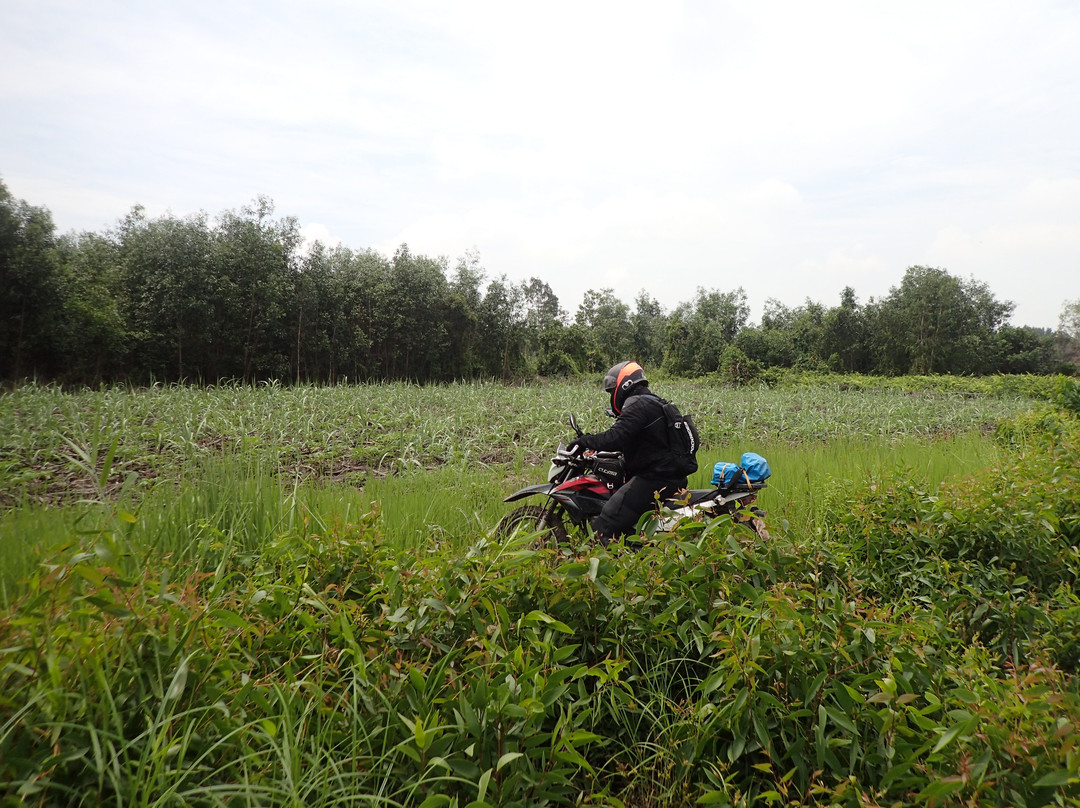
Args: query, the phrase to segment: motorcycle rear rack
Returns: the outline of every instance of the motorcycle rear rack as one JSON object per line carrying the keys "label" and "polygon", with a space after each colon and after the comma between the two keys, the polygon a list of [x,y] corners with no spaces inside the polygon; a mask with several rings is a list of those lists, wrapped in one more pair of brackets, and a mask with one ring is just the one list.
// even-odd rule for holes
{"label": "motorcycle rear rack", "polygon": [[757,492],[766,487],[767,483],[761,483],[751,488],[744,484],[727,487],[717,487],[706,489],[689,489],[689,498],[686,502],[680,497],[670,498],[664,504],[669,507],[690,507],[713,503],[724,504]]}

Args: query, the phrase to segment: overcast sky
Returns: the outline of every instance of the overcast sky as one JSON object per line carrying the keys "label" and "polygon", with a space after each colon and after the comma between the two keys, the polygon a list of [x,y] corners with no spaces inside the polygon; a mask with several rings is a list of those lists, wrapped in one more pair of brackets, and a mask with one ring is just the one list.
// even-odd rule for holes
{"label": "overcast sky", "polygon": [[697,289],[745,289],[756,319],[768,297],[796,307],[808,297],[832,307],[849,284],[862,302],[887,293],[915,263],[986,282],[997,298],[1016,302],[1013,324],[1055,327],[1064,301],[1080,298],[1080,4],[1074,0],[851,2],[822,1],[492,2],[303,0],[145,2],[0,0],[0,177],[14,196],[51,209],[59,230],[107,231],[136,203],[152,215],[237,210],[261,193],[275,200],[277,216],[295,216],[309,237],[389,254],[403,241],[416,253],[456,258],[476,249],[489,277],[544,278],[572,315],[587,289],[610,288],[629,304],[642,288],[670,309]]}

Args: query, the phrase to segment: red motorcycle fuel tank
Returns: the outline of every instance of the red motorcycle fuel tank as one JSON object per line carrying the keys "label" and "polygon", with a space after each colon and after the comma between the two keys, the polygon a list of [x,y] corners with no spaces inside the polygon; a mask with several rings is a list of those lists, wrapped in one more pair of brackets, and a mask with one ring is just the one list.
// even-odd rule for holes
{"label": "red motorcycle fuel tank", "polygon": [[589,476],[580,476],[571,479],[555,487],[551,492],[552,497],[557,493],[566,492],[586,492],[599,495],[608,495],[611,493],[606,483],[595,477]]}

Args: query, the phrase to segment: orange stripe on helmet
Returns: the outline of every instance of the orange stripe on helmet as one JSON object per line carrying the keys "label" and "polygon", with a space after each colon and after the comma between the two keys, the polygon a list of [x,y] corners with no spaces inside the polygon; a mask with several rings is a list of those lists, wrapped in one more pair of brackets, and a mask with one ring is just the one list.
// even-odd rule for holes
{"label": "orange stripe on helmet", "polygon": [[636,362],[629,362],[620,372],[616,381],[616,391],[621,388],[621,385],[625,378],[637,371],[641,371],[642,367]]}

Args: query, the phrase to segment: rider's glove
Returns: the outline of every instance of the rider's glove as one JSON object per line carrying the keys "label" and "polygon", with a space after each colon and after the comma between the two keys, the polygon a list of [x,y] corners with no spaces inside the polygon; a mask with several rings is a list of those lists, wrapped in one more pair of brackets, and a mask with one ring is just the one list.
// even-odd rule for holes
{"label": "rider's glove", "polygon": [[579,455],[587,448],[577,440],[573,440],[566,448],[566,453],[571,456]]}

